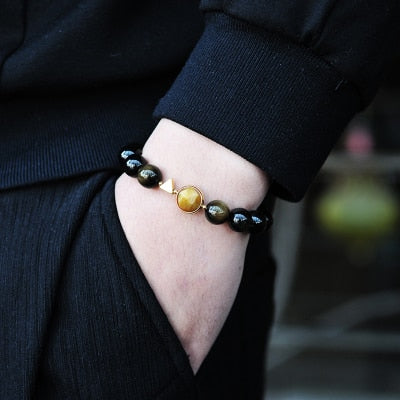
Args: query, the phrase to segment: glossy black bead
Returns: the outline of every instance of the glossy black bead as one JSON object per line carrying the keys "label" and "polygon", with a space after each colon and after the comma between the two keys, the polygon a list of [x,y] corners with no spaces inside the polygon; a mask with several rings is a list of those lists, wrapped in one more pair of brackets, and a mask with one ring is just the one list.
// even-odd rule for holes
{"label": "glossy black bead", "polygon": [[119,160],[122,167],[124,167],[126,161],[129,157],[133,155],[137,155],[140,156],[142,151],[141,152],[140,145],[135,143],[131,143],[123,147],[119,152]]}
{"label": "glossy black bead", "polygon": [[251,211],[250,213],[251,221],[250,219],[249,233],[261,233],[267,229],[270,225],[269,222],[270,220],[267,215],[261,212],[257,211]]}
{"label": "glossy black bead", "polygon": [[140,155],[132,154],[125,161],[123,165],[123,171],[130,176],[135,177],[137,176],[139,170],[145,163],[141,156]]}
{"label": "glossy black bead", "polygon": [[139,169],[137,176],[139,183],[145,187],[149,188],[157,186],[160,181],[161,181],[162,177],[162,175],[159,169],[155,166],[150,164],[146,164]]}
{"label": "glossy black bead", "polygon": [[237,232],[242,232],[247,233],[249,229],[251,221],[251,217],[250,212],[242,208],[236,208],[231,211],[229,215],[228,222],[231,229]]}
{"label": "glossy black bead", "polygon": [[230,210],[229,209],[227,205],[223,202],[219,200],[215,200],[208,203],[205,210],[205,215],[208,221],[214,224],[218,225],[223,223],[228,219]]}
{"label": "glossy black bead", "polygon": [[131,150],[127,149],[122,149],[119,154],[120,161],[122,164],[127,160],[129,156],[135,155],[135,152]]}

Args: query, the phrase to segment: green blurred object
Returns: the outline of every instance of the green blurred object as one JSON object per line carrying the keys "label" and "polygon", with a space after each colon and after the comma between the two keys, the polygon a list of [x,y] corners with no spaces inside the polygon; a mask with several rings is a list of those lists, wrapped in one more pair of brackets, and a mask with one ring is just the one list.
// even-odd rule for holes
{"label": "green blurred object", "polygon": [[334,185],[323,194],[318,201],[316,207],[316,215],[319,222],[324,229],[333,235],[346,240],[368,242],[374,241],[392,232],[396,226],[399,215],[399,211],[398,202],[394,194],[374,176],[354,175],[350,176],[339,177]]}
{"label": "green blurred object", "polygon": [[315,210],[317,219],[322,227],[331,234],[339,238],[344,239],[348,250],[355,262],[365,262],[374,251],[379,240],[389,234],[395,229],[399,216],[399,204],[395,195],[387,185],[372,172],[363,171],[362,166],[369,158],[373,157],[374,141],[372,133],[367,124],[356,123],[350,126],[345,136],[345,149],[348,155],[358,162],[361,167],[358,171],[338,175],[334,184],[318,199]]}

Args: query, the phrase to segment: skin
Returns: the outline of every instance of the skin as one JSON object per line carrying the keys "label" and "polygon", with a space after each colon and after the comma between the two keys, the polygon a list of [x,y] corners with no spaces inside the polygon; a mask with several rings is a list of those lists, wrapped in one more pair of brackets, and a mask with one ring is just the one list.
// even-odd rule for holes
{"label": "skin", "polygon": [[[185,214],[177,207],[174,196],[159,189],[148,189],[141,186],[137,180],[123,174],[116,183],[115,198],[120,221],[131,248],[158,300],[188,355],[192,370],[196,373],[221,329],[235,298],[242,275],[245,253],[250,235],[234,232],[226,224],[212,225],[205,218],[202,210],[195,214]],[[192,184],[201,189],[206,202],[217,199],[223,200],[230,208],[241,207],[254,210],[260,204],[268,189],[268,178],[259,168],[222,146],[189,129],[169,120],[162,119],[143,148],[143,158],[159,167],[163,175],[163,180],[174,178],[177,188]]]}

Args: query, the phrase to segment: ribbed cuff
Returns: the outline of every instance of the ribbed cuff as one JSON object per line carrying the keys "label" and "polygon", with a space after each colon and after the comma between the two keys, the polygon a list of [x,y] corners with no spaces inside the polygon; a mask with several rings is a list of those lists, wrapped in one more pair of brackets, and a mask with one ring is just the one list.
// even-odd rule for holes
{"label": "ribbed cuff", "polygon": [[206,28],[185,66],[168,92],[161,100],[154,112],[156,118],[169,118],[225,146],[266,171],[273,183],[271,189],[277,196],[293,201],[301,199],[348,121],[362,106],[357,90],[321,58],[315,55],[308,49],[290,42],[276,33],[270,33],[220,13],[209,13],[206,18]]}

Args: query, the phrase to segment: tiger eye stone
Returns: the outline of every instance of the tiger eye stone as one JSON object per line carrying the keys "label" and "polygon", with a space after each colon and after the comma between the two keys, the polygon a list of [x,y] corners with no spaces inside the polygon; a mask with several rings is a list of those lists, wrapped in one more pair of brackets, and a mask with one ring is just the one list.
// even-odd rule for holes
{"label": "tiger eye stone", "polygon": [[145,187],[150,188],[157,186],[160,181],[161,181],[162,177],[162,175],[159,169],[155,166],[150,164],[147,164],[138,169],[137,178],[140,184]]}
{"label": "tiger eye stone", "polygon": [[229,211],[230,213],[228,206],[223,202],[219,200],[215,200],[208,203],[205,210],[205,215],[208,221],[216,225],[224,223],[228,218],[229,216]]}
{"label": "tiger eye stone", "polygon": [[189,213],[193,213],[199,210],[203,202],[203,196],[199,189],[193,186],[187,186],[180,189],[177,194],[177,204],[179,208],[185,212]]}

